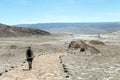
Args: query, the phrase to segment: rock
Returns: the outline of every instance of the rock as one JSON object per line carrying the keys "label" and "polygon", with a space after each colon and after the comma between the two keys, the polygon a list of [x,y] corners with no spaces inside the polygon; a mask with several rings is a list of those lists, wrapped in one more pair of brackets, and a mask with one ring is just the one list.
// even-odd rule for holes
{"label": "rock", "polygon": [[69,44],[68,48],[73,48],[75,49],[82,48],[86,49],[90,46],[83,41],[81,40],[77,40],[75,41],[71,41]]}
{"label": "rock", "polygon": [[[71,41],[69,44],[68,49],[71,49],[72,51],[72,52],[77,53],[78,51],[76,50],[79,50],[79,52],[90,52],[90,54],[95,54],[100,53],[100,51],[94,47],[87,44],[83,41],[82,40],[78,40],[76,41]],[[75,52],[75,51],[76,51],[77,52]]]}
{"label": "rock", "polygon": [[3,73],[0,73],[0,75],[1,77]]}
{"label": "rock", "polygon": [[5,70],[5,72],[8,72],[8,70]]}
{"label": "rock", "polygon": [[64,69],[64,72],[67,73],[68,72],[67,69]]}
{"label": "rock", "polygon": [[66,78],[69,78],[69,76],[66,76]]}
{"label": "rock", "polygon": [[11,66],[11,68],[14,68],[14,66]]}

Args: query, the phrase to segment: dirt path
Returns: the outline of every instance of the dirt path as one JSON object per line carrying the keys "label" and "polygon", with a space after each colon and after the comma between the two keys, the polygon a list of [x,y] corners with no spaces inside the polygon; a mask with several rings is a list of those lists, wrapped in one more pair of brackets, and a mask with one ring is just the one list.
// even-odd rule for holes
{"label": "dirt path", "polygon": [[65,74],[63,70],[61,63],[60,65],[60,61],[59,57],[62,55],[63,55],[65,54],[58,53],[56,54],[49,54],[40,56],[35,58],[33,62],[33,69],[31,70],[26,69],[28,68],[28,66],[26,62],[24,65],[17,68],[8,72],[3,74],[0,78],[0,80],[65,80]]}

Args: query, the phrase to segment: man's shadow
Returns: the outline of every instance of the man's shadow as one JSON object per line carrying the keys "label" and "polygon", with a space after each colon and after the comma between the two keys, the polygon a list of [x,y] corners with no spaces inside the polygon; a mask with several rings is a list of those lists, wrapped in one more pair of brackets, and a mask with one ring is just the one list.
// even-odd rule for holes
{"label": "man's shadow", "polygon": [[29,71],[29,69],[21,69],[24,71]]}

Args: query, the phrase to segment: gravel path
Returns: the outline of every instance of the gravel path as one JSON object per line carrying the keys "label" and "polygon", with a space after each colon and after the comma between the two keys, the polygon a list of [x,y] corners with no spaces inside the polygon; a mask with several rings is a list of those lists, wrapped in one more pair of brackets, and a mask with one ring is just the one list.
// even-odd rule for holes
{"label": "gravel path", "polygon": [[42,55],[38,57],[35,58],[33,62],[33,68],[32,70],[28,70],[28,66],[27,63],[23,64],[24,65],[17,68],[15,68],[15,69],[5,73],[0,77],[0,80],[65,80],[65,74],[63,70],[61,63],[60,65],[60,61],[59,57],[65,54],[58,53],[56,54],[52,54]]}

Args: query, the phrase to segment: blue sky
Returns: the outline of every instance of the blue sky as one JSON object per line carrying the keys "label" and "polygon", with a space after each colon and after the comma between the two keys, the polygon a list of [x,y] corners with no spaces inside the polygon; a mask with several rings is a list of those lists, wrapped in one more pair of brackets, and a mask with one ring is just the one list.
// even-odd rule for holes
{"label": "blue sky", "polygon": [[47,23],[64,22],[116,22],[120,21],[120,0],[0,0],[0,23],[8,24],[13,25],[17,24],[34,23]]}

